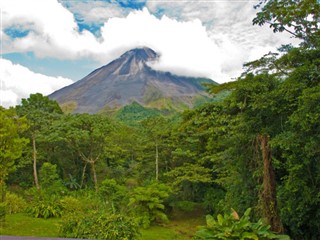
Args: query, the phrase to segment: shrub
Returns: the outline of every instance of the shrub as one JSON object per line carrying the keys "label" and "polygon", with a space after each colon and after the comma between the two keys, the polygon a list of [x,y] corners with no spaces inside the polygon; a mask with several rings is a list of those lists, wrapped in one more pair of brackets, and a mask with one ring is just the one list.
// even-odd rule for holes
{"label": "shrub", "polygon": [[238,215],[234,210],[230,215],[225,214],[224,217],[219,213],[216,220],[210,215],[206,215],[206,220],[207,226],[201,227],[196,233],[193,239],[195,240],[218,239],[246,239],[263,240],[270,239],[289,240],[290,238],[285,235],[277,235],[270,230],[270,226],[266,225],[260,220],[256,223],[252,223],[249,216],[252,209],[248,208],[240,219]]}
{"label": "shrub", "polygon": [[53,199],[44,199],[42,200],[37,200],[33,201],[31,206],[27,207],[27,213],[36,218],[43,218],[45,219],[55,217],[59,217],[61,216],[63,211],[60,201]]}
{"label": "shrub", "polygon": [[99,193],[100,197],[107,205],[109,204],[116,208],[116,209],[120,209],[122,205],[126,205],[124,204],[127,199],[127,194],[126,189],[125,187],[120,185],[113,179],[105,179],[102,183],[99,189]]}
{"label": "shrub", "polygon": [[138,187],[133,190],[133,193],[129,203],[129,207],[133,207],[133,209],[137,215],[137,218],[145,229],[153,222],[164,222],[168,221],[167,215],[164,212],[165,208],[164,204],[164,200],[168,198],[170,191],[171,191],[169,187],[163,184],[159,183],[154,183],[144,187]]}
{"label": "shrub", "polygon": [[81,202],[76,198],[71,196],[65,196],[67,197],[63,197],[60,201],[61,206],[64,213],[69,213],[80,212],[84,210],[84,209]]}
{"label": "shrub", "polygon": [[136,222],[133,218],[119,214],[109,214],[94,212],[86,214],[74,214],[64,217],[61,225],[60,232],[61,237],[73,238],[92,239],[119,240],[133,240],[137,239],[140,234],[138,230],[138,226]]}
{"label": "shrub", "polygon": [[54,164],[50,164],[52,163],[44,162],[39,171],[39,178],[42,190],[43,191],[50,195],[55,194],[59,194],[60,195],[65,193],[66,189],[64,185],[57,172],[57,166]]}
{"label": "shrub", "polygon": [[26,209],[27,205],[26,201],[22,197],[17,195],[13,193],[8,192],[7,191],[5,200],[6,208],[6,212],[9,214],[18,213],[22,212]]}

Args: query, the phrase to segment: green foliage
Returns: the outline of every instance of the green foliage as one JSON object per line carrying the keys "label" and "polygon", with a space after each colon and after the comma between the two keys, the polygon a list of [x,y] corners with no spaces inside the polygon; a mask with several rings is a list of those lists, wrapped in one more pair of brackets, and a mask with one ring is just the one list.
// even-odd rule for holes
{"label": "green foliage", "polygon": [[76,190],[81,188],[80,184],[78,183],[76,178],[74,178],[71,174],[67,175],[69,176],[69,179],[64,181],[64,185],[69,189],[72,190]]}
{"label": "green foliage", "polygon": [[320,6],[319,1],[315,0],[294,0],[296,1],[288,0],[262,0],[257,7],[262,7],[261,11],[257,13],[257,17],[252,22],[261,26],[268,23],[274,32],[281,32],[285,31],[288,32],[297,38],[304,40],[304,43],[309,46],[319,46],[319,28],[320,10]]}
{"label": "green foliage", "polygon": [[118,184],[117,183],[114,179],[105,179],[101,184],[101,185],[99,189],[99,193],[103,201],[104,201],[108,204],[110,204],[114,207],[115,207],[119,209],[120,207],[125,205],[125,201],[127,200],[127,194],[128,194],[125,187]]}
{"label": "green foliage", "polygon": [[171,204],[171,206],[179,210],[182,210],[184,212],[190,212],[194,210],[197,206],[198,204],[194,202],[188,201],[175,201],[175,202]]}
{"label": "green foliage", "polygon": [[27,203],[25,199],[18,195],[14,193],[6,192],[5,202],[6,206],[6,210],[8,214],[11,214],[24,212],[27,206]]}
{"label": "green foliage", "polygon": [[61,217],[62,213],[63,213],[63,209],[60,202],[57,199],[53,198],[50,198],[46,199],[37,199],[33,200],[33,202],[28,205],[27,209],[27,213],[31,216],[35,217],[36,218],[42,218],[46,219],[54,217]]}
{"label": "green foliage", "polygon": [[0,225],[4,223],[6,218],[6,203],[4,202],[0,202],[0,223],[1,223]]}
{"label": "green foliage", "polygon": [[225,202],[225,197],[226,193],[225,190],[217,188],[211,188],[206,191],[203,201],[203,206],[210,212],[214,214],[216,214],[220,213],[224,210]]}
{"label": "green foliage", "polygon": [[60,203],[64,214],[67,213],[76,213],[85,211],[84,204],[78,199],[74,197],[70,196],[66,196],[62,198],[61,197]]}
{"label": "green foliage", "polygon": [[164,222],[169,221],[164,211],[165,209],[164,201],[169,197],[170,188],[164,184],[155,182],[151,184],[144,187],[138,187],[134,189],[131,197],[128,206],[133,208],[139,222],[145,228],[149,227],[151,223],[158,222]]}
{"label": "green foliage", "polygon": [[23,117],[19,118],[13,108],[8,109],[4,109],[4,108],[0,106],[0,147],[1,145],[0,152],[0,185],[4,184],[4,182],[7,178],[9,173],[14,171],[16,168],[15,160],[21,157],[22,153],[25,148],[28,140],[20,135],[28,129],[27,120]]}
{"label": "green foliage", "polygon": [[66,189],[65,188],[57,172],[57,166],[53,164],[46,162],[44,162],[39,171],[39,178],[42,189],[48,194],[63,194]]}
{"label": "green foliage", "polygon": [[212,181],[211,174],[211,170],[207,168],[200,166],[196,164],[191,164],[187,163],[182,166],[178,167],[177,167],[166,174],[166,176],[170,178],[171,182],[173,188],[177,189],[181,189],[183,186],[183,184],[187,182],[192,183],[211,183]]}
{"label": "green foliage", "polygon": [[28,126],[25,118],[21,118],[17,117],[15,110],[13,108],[5,109],[0,105],[0,222],[3,222],[5,220],[6,206],[5,202],[6,188],[6,182],[10,173],[15,172],[17,165],[15,162],[18,158],[20,158],[28,142],[27,139],[21,136],[22,133],[27,130]]}
{"label": "green foliage", "polygon": [[155,109],[146,108],[142,106],[138,103],[137,102],[133,102],[132,104],[125,106],[118,111],[116,115],[116,119],[133,126],[137,125],[137,123],[148,118],[157,116],[161,115],[159,111]]}
{"label": "green foliage", "polygon": [[136,222],[133,218],[119,214],[109,214],[98,212],[92,212],[88,214],[78,214],[68,215],[63,218],[62,223],[60,230],[60,237],[72,238],[93,239],[120,240],[132,239],[130,240],[138,239],[139,235],[138,226]]}
{"label": "green foliage", "polygon": [[260,220],[254,223],[250,221],[250,214],[251,210],[250,208],[245,211],[245,213],[240,219],[238,215],[234,210],[230,215],[224,214],[225,215],[218,214],[217,219],[210,215],[206,215],[206,226],[197,231],[193,239],[197,240],[206,239],[252,239],[256,240],[275,239],[289,240],[290,238],[284,235],[277,235],[270,231],[270,226],[264,225],[262,221]]}

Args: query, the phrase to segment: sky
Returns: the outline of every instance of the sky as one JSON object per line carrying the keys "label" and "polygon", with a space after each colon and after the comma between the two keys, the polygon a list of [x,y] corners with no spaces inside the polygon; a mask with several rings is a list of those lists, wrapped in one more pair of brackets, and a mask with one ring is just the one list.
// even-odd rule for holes
{"label": "sky", "polygon": [[152,67],[157,70],[168,71],[178,75],[210,78],[219,83],[231,81],[241,74],[243,64],[261,57],[271,51],[275,51],[283,44],[294,43],[293,39],[284,32],[275,34],[268,26],[253,26],[252,21],[257,11],[253,6],[260,1],[256,0],[147,0],[136,1],[124,0],[119,1],[109,0],[1,0],[0,5],[1,10],[0,21],[1,46],[0,71],[0,105],[7,107],[18,105],[22,98],[28,98],[31,93],[40,93],[47,95],[84,77],[97,68],[107,64],[129,50],[138,47],[150,47],[160,55],[158,62],[153,63]]}

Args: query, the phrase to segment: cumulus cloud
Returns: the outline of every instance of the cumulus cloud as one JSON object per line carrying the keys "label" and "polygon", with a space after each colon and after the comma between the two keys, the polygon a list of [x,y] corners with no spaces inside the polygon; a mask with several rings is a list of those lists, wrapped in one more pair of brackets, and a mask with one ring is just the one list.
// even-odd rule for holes
{"label": "cumulus cloud", "polygon": [[32,72],[27,68],[17,64],[13,64],[11,61],[4,59],[0,59],[0,82],[1,86],[0,91],[0,105],[5,107],[14,106],[20,103],[21,98],[28,98],[31,93],[42,93],[43,95],[47,95],[65,86],[69,85],[74,82],[70,79],[61,77],[52,77],[37,73]]}
{"label": "cumulus cloud", "polygon": [[124,8],[120,7],[118,3],[114,2],[98,1],[62,1],[60,2],[72,12],[76,14],[78,19],[79,19],[84,23],[89,24],[102,23],[106,22],[109,18],[118,17],[126,17],[129,13],[129,9]]}
{"label": "cumulus cloud", "polygon": [[147,46],[152,48],[161,55],[160,61],[153,65],[155,69],[172,72],[181,75],[214,77],[216,79],[220,79],[224,77],[220,70],[221,66],[220,58],[222,54],[219,48],[208,36],[205,28],[199,20],[180,22],[164,16],[160,19],[149,13],[148,9],[143,9],[145,10],[132,12],[125,18],[113,18],[108,20],[101,29],[101,34],[103,38],[103,46],[110,54],[108,55],[104,54],[99,57],[101,62],[107,61],[109,55],[119,55],[120,51],[128,50],[131,48],[139,46]]}
{"label": "cumulus cloud", "polygon": [[29,1],[19,0],[1,1],[2,17],[2,29],[14,28],[25,29],[29,31],[25,37],[17,38],[11,38],[5,37],[3,43],[3,53],[32,51],[39,57],[52,57],[60,59],[76,59],[82,56],[87,56],[89,46],[89,51],[98,50],[98,42],[94,35],[90,32],[85,30],[81,32],[78,31],[78,26],[74,19],[74,15],[55,0],[35,0]]}
{"label": "cumulus cloud", "polygon": [[252,21],[258,10],[253,7],[258,2],[254,1],[233,0],[235,1],[196,1],[188,4],[184,1],[148,1],[147,6],[151,13],[160,16],[167,16],[173,19],[179,19],[179,21],[191,21],[198,18],[206,28],[207,34],[220,50],[221,55],[215,55],[220,58],[222,74],[229,76],[229,80],[233,77],[239,76],[242,70],[242,65],[246,62],[259,58],[270,51],[275,51],[282,44],[293,43],[298,45],[298,41],[294,41],[288,33],[275,34],[270,30],[268,26],[253,26]]}
{"label": "cumulus cloud", "polygon": [[[15,28],[28,30],[26,36],[13,38],[3,32],[3,53],[33,51],[37,57],[51,57],[61,59],[70,59],[89,58],[99,61],[101,65],[106,64],[129,49],[141,46],[151,47],[161,55],[160,61],[152,66],[158,70],[169,71],[177,74],[209,77],[218,82],[225,82],[239,75],[243,63],[258,57],[289,41],[288,35],[280,34],[273,34],[271,30],[252,25],[251,21],[255,14],[252,1],[193,1],[188,4],[184,1],[148,1],[144,10],[133,10],[119,7],[114,1],[108,2],[97,1],[73,2],[61,4],[56,0],[11,0],[1,2],[2,14],[2,28]],[[80,31],[75,16],[88,24],[98,21],[103,21],[98,37],[86,30]]]}

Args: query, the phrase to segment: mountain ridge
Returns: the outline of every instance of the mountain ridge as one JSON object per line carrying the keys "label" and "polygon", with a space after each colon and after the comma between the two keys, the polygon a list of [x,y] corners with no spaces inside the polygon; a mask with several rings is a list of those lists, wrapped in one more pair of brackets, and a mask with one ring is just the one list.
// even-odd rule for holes
{"label": "mountain ridge", "polygon": [[64,108],[69,108],[70,112],[79,113],[95,113],[100,112],[104,109],[118,109],[135,101],[143,106],[147,107],[150,105],[156,108],[166,108],[166,106],[160,106],[161,99],[170,99],[173,104],[183,104],[189,108],[193,107],[193,98],[200,98],[198,97],[209,98],[202,84],[205,83],[214,83],[212,80],[206,79],[178,76],[167,72],[156,71],[147,64],[153,61],[158,61],[159,55],[150,48],[144,47],[130,50],[108,64],[96,69],[80,80],[49,95],[49,98],[55,100]]}

